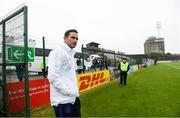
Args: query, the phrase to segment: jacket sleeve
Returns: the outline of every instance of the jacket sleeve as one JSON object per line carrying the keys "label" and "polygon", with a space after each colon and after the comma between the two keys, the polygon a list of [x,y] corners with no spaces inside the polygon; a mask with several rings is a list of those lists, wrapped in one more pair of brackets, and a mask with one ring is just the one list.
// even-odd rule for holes
{"label": "jacket sleeve", "polygon": [[64,79],[61,72],[61,69],[63,56],[60,54],[63,54],[57,51],[53,51],[55,52],[51,52],[48,58],[48,78],[50,83],[56,90],[58,92],[64,95],[69,96],[75,96],[73,92],[70,88],[71,87],[67,87],[69,86],[67,80]]}
{"label": "jacket sleeve", "polygon": [[119,62],[118,68],[121,72],[121,64]]}
{"label": "jacket sleeve", "polygon": [[130,67],[128,64],[128,68],[127,73],[129,71]]}

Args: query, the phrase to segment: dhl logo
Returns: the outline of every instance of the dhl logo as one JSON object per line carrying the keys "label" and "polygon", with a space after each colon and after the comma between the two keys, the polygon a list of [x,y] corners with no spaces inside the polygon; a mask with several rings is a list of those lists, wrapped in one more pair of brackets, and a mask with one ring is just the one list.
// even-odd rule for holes
{"label": "dhl logo", "polygon": [[90,88],[96,85],[106,82],[106,79],[104,75],[104,72],[100,72],[102,73],[96,73],[88,75],[82,76],[79,78],[79,84],[80,82],[79,87],[79,91],[86,90],[84,89]]}

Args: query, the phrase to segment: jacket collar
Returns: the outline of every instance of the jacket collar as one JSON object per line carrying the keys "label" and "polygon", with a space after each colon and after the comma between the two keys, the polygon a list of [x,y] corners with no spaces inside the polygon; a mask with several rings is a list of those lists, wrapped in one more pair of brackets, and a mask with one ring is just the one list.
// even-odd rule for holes
{"label": "jacket collar", "polygon": [[63,49],[71,55],[74,56],[76,52],[76,51],[72,49],[63,41],[60,45]]}

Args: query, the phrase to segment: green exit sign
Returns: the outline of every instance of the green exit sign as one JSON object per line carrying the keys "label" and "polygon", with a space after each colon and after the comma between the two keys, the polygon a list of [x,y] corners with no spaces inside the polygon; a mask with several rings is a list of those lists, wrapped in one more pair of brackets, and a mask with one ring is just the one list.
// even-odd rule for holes
{"label": "green exit sign", "polygon": [[[8,55],[8,59],[9,61],[18,62],[24,62],[25,57],[24,54],[24,47],[16,46],[15,46],[8,47],[8,48],[7,52],[8,50],[8,54],[7,57]],[[28,48],[28,62],[34,62],[35,53],[34,48]]]}

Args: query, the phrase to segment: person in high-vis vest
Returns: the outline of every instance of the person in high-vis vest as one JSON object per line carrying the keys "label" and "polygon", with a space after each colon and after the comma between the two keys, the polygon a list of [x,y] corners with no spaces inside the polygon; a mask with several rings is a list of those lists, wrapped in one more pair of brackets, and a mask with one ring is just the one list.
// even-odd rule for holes
{"label": "person in high-vis vest", "polygon": [[42,71],[42,75],[44,71],[45,71],[43,59],[40,61],[40,62],[39,66]]}
{"label": "person in high-vis vest", "polygon": [[128,64],[127,59],[123,58],[122,63],[121,61],[119,65],[120,73],[120,84],[118,85],[122,86],[125,85],[123,86],[127,85],[127,73],[129,70],[129,62]]}
{"label": "person in high-vis vest", "polygon": [[42,71],[41,73],[44,77],[45,79],[47,77],[48,71],[48,66],[46,66],[46,63],[44,67],[44,62],[42,58],[39,65],[39,66]]}

